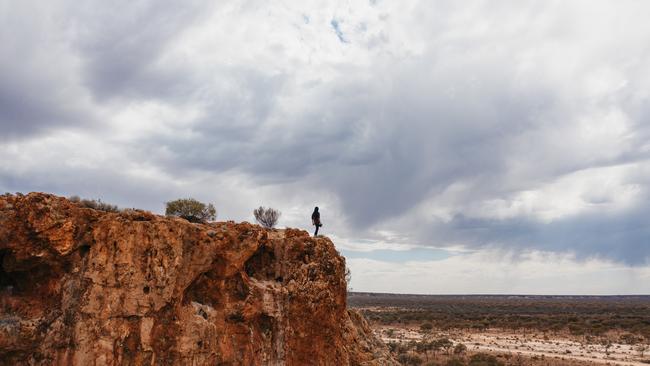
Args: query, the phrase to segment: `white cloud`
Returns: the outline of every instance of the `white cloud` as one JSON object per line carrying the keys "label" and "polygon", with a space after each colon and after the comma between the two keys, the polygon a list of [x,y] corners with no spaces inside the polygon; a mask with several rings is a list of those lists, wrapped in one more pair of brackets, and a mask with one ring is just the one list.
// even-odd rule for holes
{"label": "white cloud", "polygon": [[531,189],[515,193],[510,197],[502,199],[481,201],[472,203],[467,207],[455,207],[455,213],[464,213],[472,217],[485,218],[508,219],[518,217],[531,217],[543,222],[547,222],[582,213],[606,210],[610,212],[620,211],[630,208],[643,197],[643,187],[637,183],[628,181],[631,173],[639,169],[639,164],[628,164],[585,169],[570,173]]}

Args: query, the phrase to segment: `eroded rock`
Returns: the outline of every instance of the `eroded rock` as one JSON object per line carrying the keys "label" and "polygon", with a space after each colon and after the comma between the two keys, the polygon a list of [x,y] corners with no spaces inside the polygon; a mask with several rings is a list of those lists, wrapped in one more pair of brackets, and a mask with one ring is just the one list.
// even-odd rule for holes
{"label": "eroded rock", "polygon": [[229,222],[204,225],[133,210],[121,213],[108,213],[86,208],[54,195],[34,193],[24,196],[0,195],[0,364],[53,365],[354,365],[394,364],[385,348],[373,335],[360,315],[346,310],[345,262],[327,238],[310,238],[308,232],[297,230],[267,230],[255,225]]}

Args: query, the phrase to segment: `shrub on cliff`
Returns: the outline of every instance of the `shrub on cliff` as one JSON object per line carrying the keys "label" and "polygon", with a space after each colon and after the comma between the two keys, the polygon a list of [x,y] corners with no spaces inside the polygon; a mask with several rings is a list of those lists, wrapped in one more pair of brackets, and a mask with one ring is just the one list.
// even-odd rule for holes
{"label": "shrub on cliff", "polygon": [[253,211],[254,215],[258,223],[267,228],[273,228],[276,224],[278,220],[281,215],[281,212],[275,209],[271,208],[265,208],[261,206]]}
{"label": "shrub on cliff", "polygon": [[201,223],[214,220],[216,217],[216,208],[211,204],[206,204],[192,198],[188,198],[184,199],[179,199],[167,202],[166,205],[166,210],[165,214],[168,216],[175,216],[183,218],[191,222],[197,223]]}
{"label": "shrub on cliff", "polygon": [[95,199],[82,199],[78,196],[73,196],[69,197],[70,202],[71,201],[78,204],[83,207],[90,208],[97,210],[108,212],[120,212],[118,206],[106,203],[101,201],[101,199],[93,200]]}

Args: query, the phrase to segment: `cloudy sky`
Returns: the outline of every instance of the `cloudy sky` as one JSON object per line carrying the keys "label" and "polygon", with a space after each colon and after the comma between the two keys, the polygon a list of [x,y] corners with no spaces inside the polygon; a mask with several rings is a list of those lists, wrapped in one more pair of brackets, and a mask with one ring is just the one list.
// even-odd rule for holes
{"label": "cloudy sky", "polygon": [[22,1],[0,0],[0,191],[41,191],[92,198],[163,213],[166,200],[190,196],[216,205],[220,220],[252,220],[252,209],[262,204],[282,210],[280,225],[311,230],[309,217],[315,204],[322,208],[324,231],[348,259],[355,290],[420,293],[638,294],[650,293],[650,24],[649,1],[444,1],[381,0],[359,1]]}

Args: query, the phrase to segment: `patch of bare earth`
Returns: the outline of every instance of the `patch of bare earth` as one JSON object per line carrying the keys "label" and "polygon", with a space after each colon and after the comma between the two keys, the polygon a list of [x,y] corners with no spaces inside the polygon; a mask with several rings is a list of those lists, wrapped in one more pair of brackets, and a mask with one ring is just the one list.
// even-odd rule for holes
{"label": "patch of bare earth", "polygon": [[[474,354],[480,352],[490,353],[511,361],[507,364],[536,365],[599,365],[603,364],[633,366],[646,366],[650,363],[647,359],[641,358],[636,346],[617,343],[603,344],[593,344],[577,341],[568,336],[530,333],[526,334],[499,330],[472,331],[462,330],[422,332],[416,327],[396,325],[379,325],[375,324],[372,331],[386,343],[411,344],[418,342],[446,338],[452,341],[454,345],[463,344],[467,347],[467,354]],[[450,357],[443,350],[433,353],[428,353],[423,356],[432,360],[443,361]]]}

